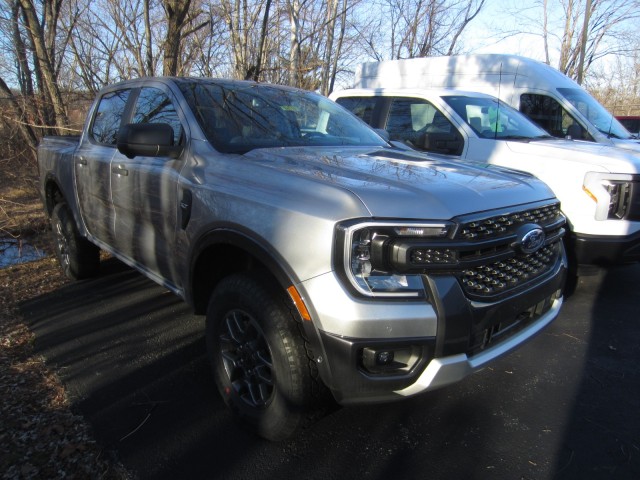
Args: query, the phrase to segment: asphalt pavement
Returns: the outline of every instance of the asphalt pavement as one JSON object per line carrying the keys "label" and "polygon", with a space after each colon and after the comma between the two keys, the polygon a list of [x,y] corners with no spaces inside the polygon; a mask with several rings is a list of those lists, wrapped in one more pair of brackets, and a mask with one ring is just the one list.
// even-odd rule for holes
{"label": "asphalt pavement", "polygon": [[575,294],[566,301],[561,314],[549,328],[518,350],[458,384],[400,402],[373,406],[341,408],[292,440],[280,443],[269,443],[240,428],[231,419],[214,386],[206,356],[203,317],[193,316],[177,297],[114,260],[105,262],[100,278],[75,283],[20,306],[36,337],[36,350],[62,378],[75,408],[91,423],[97,440],[107,449],[115,452],[124,465],[143,479],[444,479],[640,479],[640,266],[625,267],[582,278]]}

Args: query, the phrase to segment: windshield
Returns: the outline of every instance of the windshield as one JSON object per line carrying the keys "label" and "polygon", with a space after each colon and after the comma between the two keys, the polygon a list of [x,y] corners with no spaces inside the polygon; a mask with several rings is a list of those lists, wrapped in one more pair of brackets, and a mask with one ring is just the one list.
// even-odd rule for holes
{"label": "windshield", "polygon": [[386,146],[385,142],[372,129],[338,105],[322,96],[301,90],[256,83],[189,79],[177,82],[207,138],[218,151],[229,153],[244,153],[257,148],[296,146],[339,146],[346,145],[369,146]]}
{"label": "windshield", "polygon": [[506,140],[513,139],[527,139],[550,138],[548,133],[536,125],[518,111],[492,97],[476,97],[460,95],[443,96],[444,100],[474,131],[481,138]]}
{"label": "windshield", "polygon": [[566,99],[597,129],[602,133],[610,137],[621,139],[631,139],[632,135],[616,120],[614,116],[610,113],[594,98],[581,88],[557,88],[558,92]]}

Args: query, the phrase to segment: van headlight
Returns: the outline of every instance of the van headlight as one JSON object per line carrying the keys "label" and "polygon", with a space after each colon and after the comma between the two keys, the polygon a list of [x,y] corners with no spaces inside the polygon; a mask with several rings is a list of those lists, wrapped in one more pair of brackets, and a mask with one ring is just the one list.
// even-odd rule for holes
{"label": "van headlight", "polygon": [[457,264],[457,252],[447,248],[447,240],[455,225],[450,222],[408,222],[404,223],[386,222],[347,222],[337,226],[336,258],[338,265],[350,283],[359,293],[371,297],[424,297],[424,289],[420,274],[425,270],[434,267],[440,268]]}
{"label": "van headlight", "polygon": [[588,172],[585,176],[583,187],[584,192],[596,202],[595,220],[623,219],[629,211],[634,183],[637,179],[633,175],[627,174],[615,174],[595,172]]}

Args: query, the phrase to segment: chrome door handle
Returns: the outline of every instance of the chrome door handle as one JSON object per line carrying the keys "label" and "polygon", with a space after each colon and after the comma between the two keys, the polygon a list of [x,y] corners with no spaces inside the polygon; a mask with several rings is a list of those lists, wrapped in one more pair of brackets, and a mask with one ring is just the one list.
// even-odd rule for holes
{"label": "chrome door handle", "polygon": [[124,176],[128,176],[129,171],[122,166],[123,165],[119,165],[117,166],[112,168],[112,172],[118,175]]}

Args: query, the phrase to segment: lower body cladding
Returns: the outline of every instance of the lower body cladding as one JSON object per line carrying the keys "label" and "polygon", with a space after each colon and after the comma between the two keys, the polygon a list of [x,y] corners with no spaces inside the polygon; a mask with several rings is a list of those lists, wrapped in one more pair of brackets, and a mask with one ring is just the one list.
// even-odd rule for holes
{"label": "lower body cladding", "polygon": [[[566,273],[566,263],[563,259],[544,278],[506,298],[489,302],[474,301],[466,297],[457,279],[452,276],[424,276],[424,282],[432,304],[422,303],[425,318],[395,319],[401,324],[409,322],[435,323],[433,335],[376,337],[347,336],[319,331],[321,357],[317,363],[322,377],[338,402],[344,405],[383,402],[398,399],[441,387],[459,381],[517,347],[537,334],[558,315],[562,302],[562,289]],[[381,328],[394,329],[387,326],[395,310],[400,315],[407,312],[405,302],[387,303],[382,306],[386,320],[380,323]],[[435,311],[435,319],[429,314]]]}

